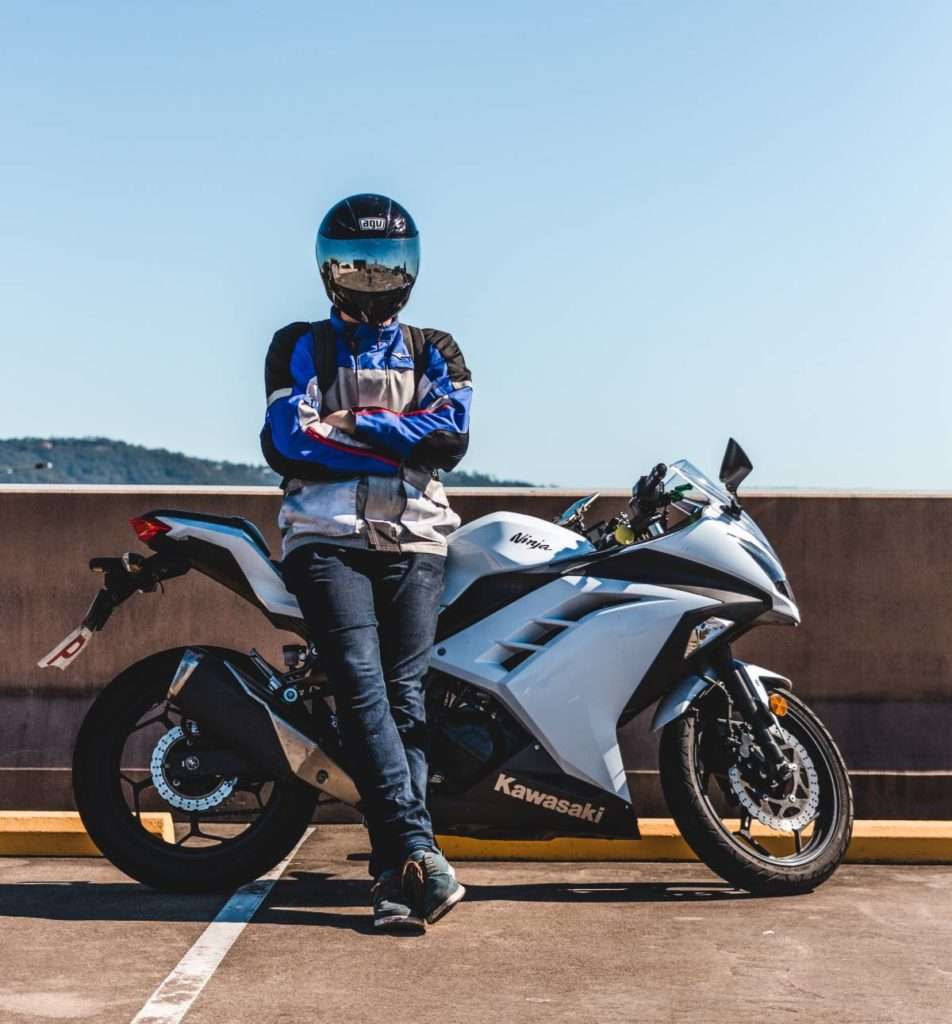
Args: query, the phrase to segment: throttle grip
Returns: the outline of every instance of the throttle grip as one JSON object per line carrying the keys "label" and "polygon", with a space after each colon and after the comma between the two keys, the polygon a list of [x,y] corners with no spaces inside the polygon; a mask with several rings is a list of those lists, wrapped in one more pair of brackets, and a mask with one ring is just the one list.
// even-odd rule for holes
{"label": "throttle grip", "polygon": [[652,490],[656,490],[663,482],[668,470],[667,464],[659,463],[654,468],[648,476],[648,485]]}
{"label": "throttle grip", "polygon": [[661,489],[668,469],[665,464],[659,463],[646,475],[641,477],[633,489],[633,499],[640,512],[655,511],[661,503],[663,494]]}

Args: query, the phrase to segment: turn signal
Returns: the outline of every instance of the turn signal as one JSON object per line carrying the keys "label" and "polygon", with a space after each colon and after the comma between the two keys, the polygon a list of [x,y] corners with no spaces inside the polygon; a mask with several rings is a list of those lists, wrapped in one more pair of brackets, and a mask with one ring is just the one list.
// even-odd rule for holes
{"label": "turn signal", "polygon": [[788,703],[785,697],[778,693],[771,693],[769,696],[769,706],[772,713],[778,717],[782,717],[786,715],[788,710]]}

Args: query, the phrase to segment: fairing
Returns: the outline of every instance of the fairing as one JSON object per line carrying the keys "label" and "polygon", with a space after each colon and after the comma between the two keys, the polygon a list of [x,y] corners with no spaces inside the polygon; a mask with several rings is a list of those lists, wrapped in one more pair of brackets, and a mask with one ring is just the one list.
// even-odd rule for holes
{"label": "fairing", "polygon": [[285,623],[301,621],[301,612],[296,599],[287,589],[277,564],[271,560],[263,543],[257,543],[246,528],[193,516],[186,512],[161,511],[148,514],[167,524],[171,529],[159,538],[157,546],[163,544],[165,538],[173,542],[200,542],[226,552],[235,563],[229,579],[219,579],[258,605],[269,617]]}
{"label": "fairing", "polygon": [[467,681],[495,695],[539,742],[564,772],[626,800],[630,799],[616,732],[621,713],[671,635],[685,616],[705,609],[715,615],[722,602],[716,597],[669,588],[580,575],[564,576],[546,584],[440,643],[431,662],[436,669]]}
{"label": "fairing", "polygon": [[442,606],[449,606],[477,579],[487,575],[558,562],[569,557],[594,552],[593,546],[583,537],[573,531],[535,517],[509,512],[495,512],[479,518],[463,526],[450,535]]}

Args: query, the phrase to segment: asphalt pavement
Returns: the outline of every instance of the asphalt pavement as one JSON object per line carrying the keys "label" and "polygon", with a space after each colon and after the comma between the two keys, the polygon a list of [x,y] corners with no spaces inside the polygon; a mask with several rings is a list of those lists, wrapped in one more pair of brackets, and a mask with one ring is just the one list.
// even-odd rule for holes
{"label": "asphalt pavement", "polygon": [[[357,826],[323,826],[303,845],[252,920],[239,934],[183,1019],[188,1024],[311,1022],[398,1024],[675,1022],[811,1021],[844,1024],[952,1024],[952,867],[845,866],[816,893],[785,899],[756,899],[732,889],[697,864],[603,863],[468,863],[459,866],[468,899],[423,937],[374,935],[367,908],[366,840]],[[168,896],[146,890],[100,859],[0,858],[0,1023],[39,1024],[49,1021],[129,1024],[199,938],[228,896]]]}

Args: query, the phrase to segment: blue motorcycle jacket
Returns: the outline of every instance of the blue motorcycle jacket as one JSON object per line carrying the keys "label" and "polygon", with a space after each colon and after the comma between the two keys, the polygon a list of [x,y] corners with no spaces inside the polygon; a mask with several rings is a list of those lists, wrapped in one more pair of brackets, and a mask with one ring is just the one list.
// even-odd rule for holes
{"label": "blue motorcycle jacket", "polygon": [[[463,356],[452,337],[444,332],[394,323],[381,327],[344,322],[333,309],[330,319],[313,324],[299,321],[277,331],[268,351],[265,372],[267,413],[260,439],[267,464],[284,477],[286,494],[280,518],[286,553],[302,544],[322,540],[387,549],[445,551],[445,535],[460,522],[450,508],[434,470],[454,468],[467,451],[472,383]],[[326,425],[321,418],[340,409],[353,410],[357,427],[353,436]]]}

